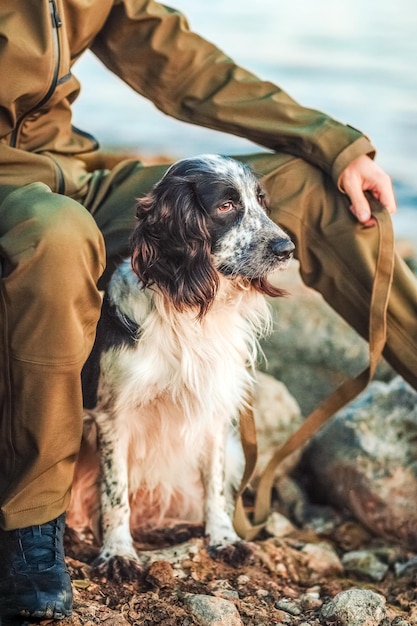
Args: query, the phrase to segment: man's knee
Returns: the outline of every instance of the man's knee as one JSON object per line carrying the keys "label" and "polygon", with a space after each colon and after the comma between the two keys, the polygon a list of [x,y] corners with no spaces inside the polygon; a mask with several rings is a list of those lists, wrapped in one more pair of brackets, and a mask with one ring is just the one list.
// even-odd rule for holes
{"label": "man's knee", "polygon": [[332,185],[330,180],[326,182],[322,172],[317,168],[304,160],[284,153],[258,153],[245,155],[242,159],[262,182],[268,196],[268,200],[274,217],[278,214],[281,208],[289,208],[293,211],[299,211],[307,198],[312,199],[311,195],[314,191],[319,196],[323,191],[323,186]]}
{"label": "man's knee", "polygon": [[47,258],[49,263],[53,262],[70,264],[78,259],[88,260],[93,266],[97,266],[97,272],[102,271],[105,262],[104,247],[102,236],[94,220],[85,208],[70,198],[53,193],[44,183],[34,183],[13,190],[3,201],[0,207],[0,245],[9,262],[14,263],[33,253],[40,259]]}

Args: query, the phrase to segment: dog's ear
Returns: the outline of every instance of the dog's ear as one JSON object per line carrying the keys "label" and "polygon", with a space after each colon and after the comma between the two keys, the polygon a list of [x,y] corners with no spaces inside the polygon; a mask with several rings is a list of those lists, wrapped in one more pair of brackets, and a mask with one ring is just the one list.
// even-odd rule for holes
{"label": "dog's ear", "polygon": [[132,267],[145,288],[155,286],[165,297],[169,299],[177,310],[197,309],[198,317],[202,318],[212,303],[218,288],[218,275],[211,259],[211,242],[206,223],[206,213],[198,199],[193,185],[184,178],[170,175],[158,183],[150,194],[139,200],[137,206],[137,223],[131,239],[132,253]]}

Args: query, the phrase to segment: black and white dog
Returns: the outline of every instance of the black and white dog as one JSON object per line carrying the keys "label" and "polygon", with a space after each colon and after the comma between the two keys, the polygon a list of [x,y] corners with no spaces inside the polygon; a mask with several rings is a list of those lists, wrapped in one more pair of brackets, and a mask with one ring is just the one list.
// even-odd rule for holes
{"label": "black and white dog", "polygon": [[131,535],[131,509],[142,510],[145,517],[157,513],[161,518],[174,508],[181,511],[183,519],[192,516],[204,520],[210,546],[225,546],[239,540],[232,524],[225,480],[225,448],[227,435],[251,393],[259,336],[270,329],[271,317],[265,295],[278,296],[284,293],[268,281],[269,272],[287,267],[294,248],[290,239],[267,215],[264,193],[257,179],[247,167],[232,159],[210,154],[180,161],[171,166],[149,195],[139,200],[137,208],[137,224],[132,237],[132,256],[116,269],[105,295],[95,346],[83,372],[84,402],[97,423],[101,461],[101,524],[103,544],[98,561],[107,564],[115,558],[138,561]]}

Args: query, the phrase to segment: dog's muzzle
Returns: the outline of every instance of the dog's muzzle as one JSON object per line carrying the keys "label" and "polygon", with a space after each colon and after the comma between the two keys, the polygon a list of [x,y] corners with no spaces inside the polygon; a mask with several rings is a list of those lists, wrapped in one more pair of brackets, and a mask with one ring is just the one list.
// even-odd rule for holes
{"label": "dog's muzzle", "polygon": [[271,241],[271,248],[274,254],[275,254],[279,261],[284,261],[289,260],[292,256],[295,246],[293,242],[289,239],[278,238]]}

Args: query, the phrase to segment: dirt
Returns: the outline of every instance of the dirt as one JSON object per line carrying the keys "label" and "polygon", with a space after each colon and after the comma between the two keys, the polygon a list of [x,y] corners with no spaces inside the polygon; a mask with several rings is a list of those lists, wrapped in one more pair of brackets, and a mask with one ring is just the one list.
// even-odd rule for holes
{"label": "dirt", "polygon": [[[161,530],[144,530],[137,538],[136,546],[143,556],[143,568],[134,571],[132,580],[120,580],[120,568],[114,570],[115,579],[109,580],[90,566],[100,550],[90,535],[82,538],[68,528],[65,539],[67,559],[74,587],[74,611],[72,617],[61,622],[62,626],[93,626],[100,623],[109,626],[137,625],[186,626],[214,623],[201,621],[193,613],[187,601],[189,594],[201,594],[225,599],[235,605],[243,625],[260,626],[268,625],[313,626],[320,625],[321,606],[341,591],[352,588],[371,589],[385,596],[388,621],[392,626],[404,626],[417,623],[417,597],[416,570],[400,578],[394,573],[394,564],[412,557],[404,547],[384,542],[374,537],[357,522],[346,519],[325,535],[298,528],[284,538],[265,537],[253,542],[215,553],[208,550],[203,527],[198,525],[180,525]],[[363,577],[347,577],[343,572],[306,557],[304,546],[324,543],[333,547],[341,558],[345,551],[363,548],[379,548],[391,566],[383,581],[377,583]],[[43,620],[41,624],[51,624],[53,620]]]}

